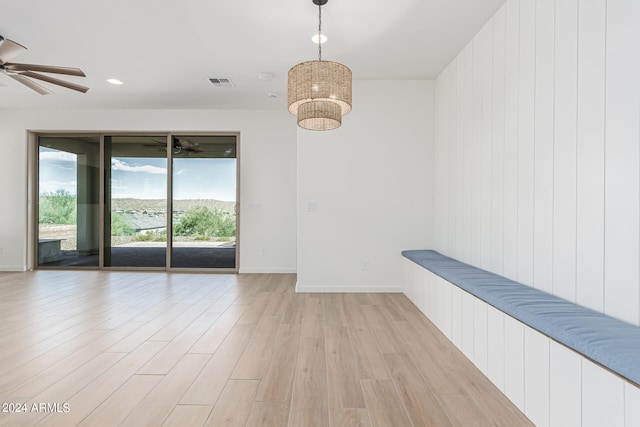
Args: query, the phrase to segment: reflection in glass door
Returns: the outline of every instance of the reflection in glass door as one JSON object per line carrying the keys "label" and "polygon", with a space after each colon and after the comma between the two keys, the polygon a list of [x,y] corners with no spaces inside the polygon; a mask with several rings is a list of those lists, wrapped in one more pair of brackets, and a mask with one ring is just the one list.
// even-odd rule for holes
{"label": "reflection in glass door", "polygon": [[104,137],[105,159],[104,252],[104,267],[129,267],[164,268],[166,264],[167,232],[167,155],[166,136],[108,136]]}
{"label": "reflection in glass door", "polygon": [[171,268],[213,268],[236,269],[236,195],[237,163],[236,136],[173,135],[172,140],[172,239]]}
{"label": "reflection in glass door", "polygon": [[100,148],[99,136],[57,136],[47,137],[43,136],[38,139],[38,162],[37,219],[38,217],[36,256],[38,266],[98,267],[99,240]]}

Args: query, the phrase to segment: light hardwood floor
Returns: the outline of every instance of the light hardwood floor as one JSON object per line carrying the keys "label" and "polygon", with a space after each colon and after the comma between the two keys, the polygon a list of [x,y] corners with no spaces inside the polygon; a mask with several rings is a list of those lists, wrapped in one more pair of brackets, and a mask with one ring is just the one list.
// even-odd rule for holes
{"label": "light hardwood floor", "polygon": [[0,426],[273,426],[439,426],[532,425],[402,294],[295,294],[295,275],[223,275],[132,272],[38,271],[26,273],[0,273],[0,380]]}

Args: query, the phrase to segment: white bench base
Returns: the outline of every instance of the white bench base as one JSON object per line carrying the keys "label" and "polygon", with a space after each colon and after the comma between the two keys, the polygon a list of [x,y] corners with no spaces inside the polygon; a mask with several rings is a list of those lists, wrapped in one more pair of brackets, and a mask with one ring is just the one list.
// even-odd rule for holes
{"label": "white bench base", "polygon": [[405,273],[405,294],[441,331],[452,342],[537,426],[640,426],[640,388],[565,346],[551,339],[438,276],[407,258],[403,258]]}

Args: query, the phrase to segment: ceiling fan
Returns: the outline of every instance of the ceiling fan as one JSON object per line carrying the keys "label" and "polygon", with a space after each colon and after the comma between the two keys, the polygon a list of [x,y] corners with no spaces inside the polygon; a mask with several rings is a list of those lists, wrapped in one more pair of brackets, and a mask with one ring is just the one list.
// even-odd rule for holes
{"label": "ceiling fan", "polygon": [[85,93],[90,89],[84,86],[62,80],[41,74],[41,72],[67,75],[86,77],[83,71],[76,68],[31,64],[15,63],[9,62],[18,54],[26,50],[26,47],[19,44],[0,35],[0,70],[10,77],[33,90],[42,95],[51,94],[50,90],[32,80],[35,79],[81,92]]}
{"label": "ceiling fan", "polygon": [[196,142],[192,142],[186,139],[182,139],[174,138],[173,146],[179,150],[178,153],[183,150],[188,152],[195,153],[203,152],[204,150],[198,147],[200,143]]}
{"label": "ceiling fan", "polygon": [[[198,147],[200,143],[191,141],[184,139],[180,139],[174,136],[173,141],[173,154],[180,154],[184,150],[187,154],[204,152],[204,150]],[[157,144],[165,145],[165,142],[151,139]],[[146,145],[152,147],[157,147],[157,145]],[[165,148],[160,151],[166,151],[166,146]]]}

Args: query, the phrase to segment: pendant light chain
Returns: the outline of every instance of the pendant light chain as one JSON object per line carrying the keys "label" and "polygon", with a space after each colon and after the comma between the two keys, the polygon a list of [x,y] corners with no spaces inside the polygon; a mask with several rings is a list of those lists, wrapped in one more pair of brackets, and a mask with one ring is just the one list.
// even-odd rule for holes
{"label": "pendant light chain", "polygon": [[319,16],[318,35],[318,61],[321,61],[321,55],[322,51],[321,46],[322,46],[321,39],[321,22],[322,18],[321,9],[321,4],[319,1],[318,5],[319,9]]}

